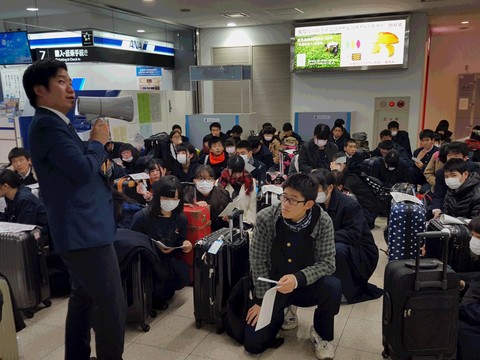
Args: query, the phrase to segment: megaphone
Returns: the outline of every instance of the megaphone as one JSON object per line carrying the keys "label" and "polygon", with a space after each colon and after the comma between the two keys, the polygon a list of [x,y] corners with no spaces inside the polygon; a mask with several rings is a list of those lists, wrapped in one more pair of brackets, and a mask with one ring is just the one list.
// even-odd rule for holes
{"label": "megaphone", "polygon": [[88,121],[92,122],[99,117],[109,117],[119,119],[130,122],[133,121],[134,115],[134,109],[133,98],[132,96],[114,97],[95,97],[79,96],[77,99],[77,108],[79,113],[85,115]]}

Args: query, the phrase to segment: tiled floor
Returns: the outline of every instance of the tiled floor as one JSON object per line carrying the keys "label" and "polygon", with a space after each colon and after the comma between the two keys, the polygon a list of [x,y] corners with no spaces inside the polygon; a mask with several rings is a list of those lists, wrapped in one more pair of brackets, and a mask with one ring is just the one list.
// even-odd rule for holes
{"label": "tiled floor", "polygon": [[[225,334],[218,335],[212,326],[205,326],[199,330],[195,328],[193,312],[193,294],[191,286],[176,293],[168,310],[158,313],[158,317],[150,320],[151,330],[145,334],[140,328],[132,327],[127,328],[124,360],[148,360],[152,359],[173,360],[195,360],[205,359],[224,360],[259,359],[264,360],[315,359],[313,346],[308,339],[308,331],[312,322],[313,308],[298,309],[299,325],[296,330],[284,331],[280,334],[286,338],[285,344],[278,349],[270,349],[260,355],[251,355],[244,351],[243,347],[232,340]],[[382,360],[381,322],[382,298],[376,300],[353,305],[342,305],[340,311],[335,320],[335,330],[336,360]],[[64,327],[67,305],[67,298],[53,299],[53,304],[51,308],[40,310],[31,320],[26,320],[28,326],[18,334],[20,351],[24,360],[62,360],[64,351]],[[387,262],[386,255],[380,251],[380,260],[371,282],[382,288],[384,268]],[[373,232],[379,248],[385,249],[382,230],[385,225],[385,219],[377,219],[377,226]]]}

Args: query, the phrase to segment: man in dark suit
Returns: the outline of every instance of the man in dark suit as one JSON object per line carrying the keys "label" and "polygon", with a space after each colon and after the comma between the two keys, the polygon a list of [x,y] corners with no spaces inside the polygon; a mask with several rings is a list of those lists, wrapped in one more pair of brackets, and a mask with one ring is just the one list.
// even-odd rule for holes
{"label": "man in dark suit", "polygon": [[23,85],[30,103],[36,110],[28,135],[33,165],[36,171],[47,211],[47,216],[54,251],[58,253],[70,271],[72,282],[72,289],[69,301],[66,323],[65,348],[65,359],[90,359],[90,327],[95,329],[97,359],[122,359],[124,344],[125,318],[126,310],[118,262],[113,245],[115,226],[111,188],[106,177],[101,171],[101,164],[108,157],[103,147],[109,138],[108,125],[100,119],[93,125],[88,145],[82,142],[71,126],[66,114],[75,106],[75,96],[65,62],[47,59],[39,61],[28,67],[23,76]]}

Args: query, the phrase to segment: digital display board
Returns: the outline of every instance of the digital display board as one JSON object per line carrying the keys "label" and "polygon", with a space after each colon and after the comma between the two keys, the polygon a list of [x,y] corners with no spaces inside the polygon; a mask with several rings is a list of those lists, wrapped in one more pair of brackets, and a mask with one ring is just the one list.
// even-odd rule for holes
{"label": "digital display board", "polygon": [[32,63],[32,60],[27,34],[26,32],[21,31],[19,32],[8,32],[0,33],[0,65],[19,64],[27,64]]}

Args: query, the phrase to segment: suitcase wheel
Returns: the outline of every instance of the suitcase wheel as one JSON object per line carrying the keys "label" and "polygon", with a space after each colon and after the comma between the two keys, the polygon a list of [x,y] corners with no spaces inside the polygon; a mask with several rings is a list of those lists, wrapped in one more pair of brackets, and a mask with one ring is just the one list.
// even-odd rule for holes
{"label": "suitcase wheel", "polygon": [[155,318],[157,315],[157,311],[153,310],[150,310],[149,315],[150,317]]}
{"label": "suitcase wheel", "polygon": [[29,319],[33,318],[34,314],[34,312],[29,310],[23,310],[23,313],[25,317]]}
{"label": "suitcase wheel", "polygon": [[202,321],[200,320],[196,320],[195,322],[195,326],[198,330],[199,329],[202,327]]}
{"label": "suitcase wheel", "polygon": [[389,358],[389,354],[387,350],[385,349],[386,350],[382,351],[382,354],[381,354],[384,359],[385,359]]}
{"label": "suitcase wheel", "polygon": [[51,300],[46,300],[44,301],[43,302],[43,303],[47,308],[51,306],[52,304]]}
{"label": "suitcase wheel", "polygon": [[150,330],[150,326],[149,325],[145,323],[141,323],[140,325],[142,329],[144,332],[148,332]]}

